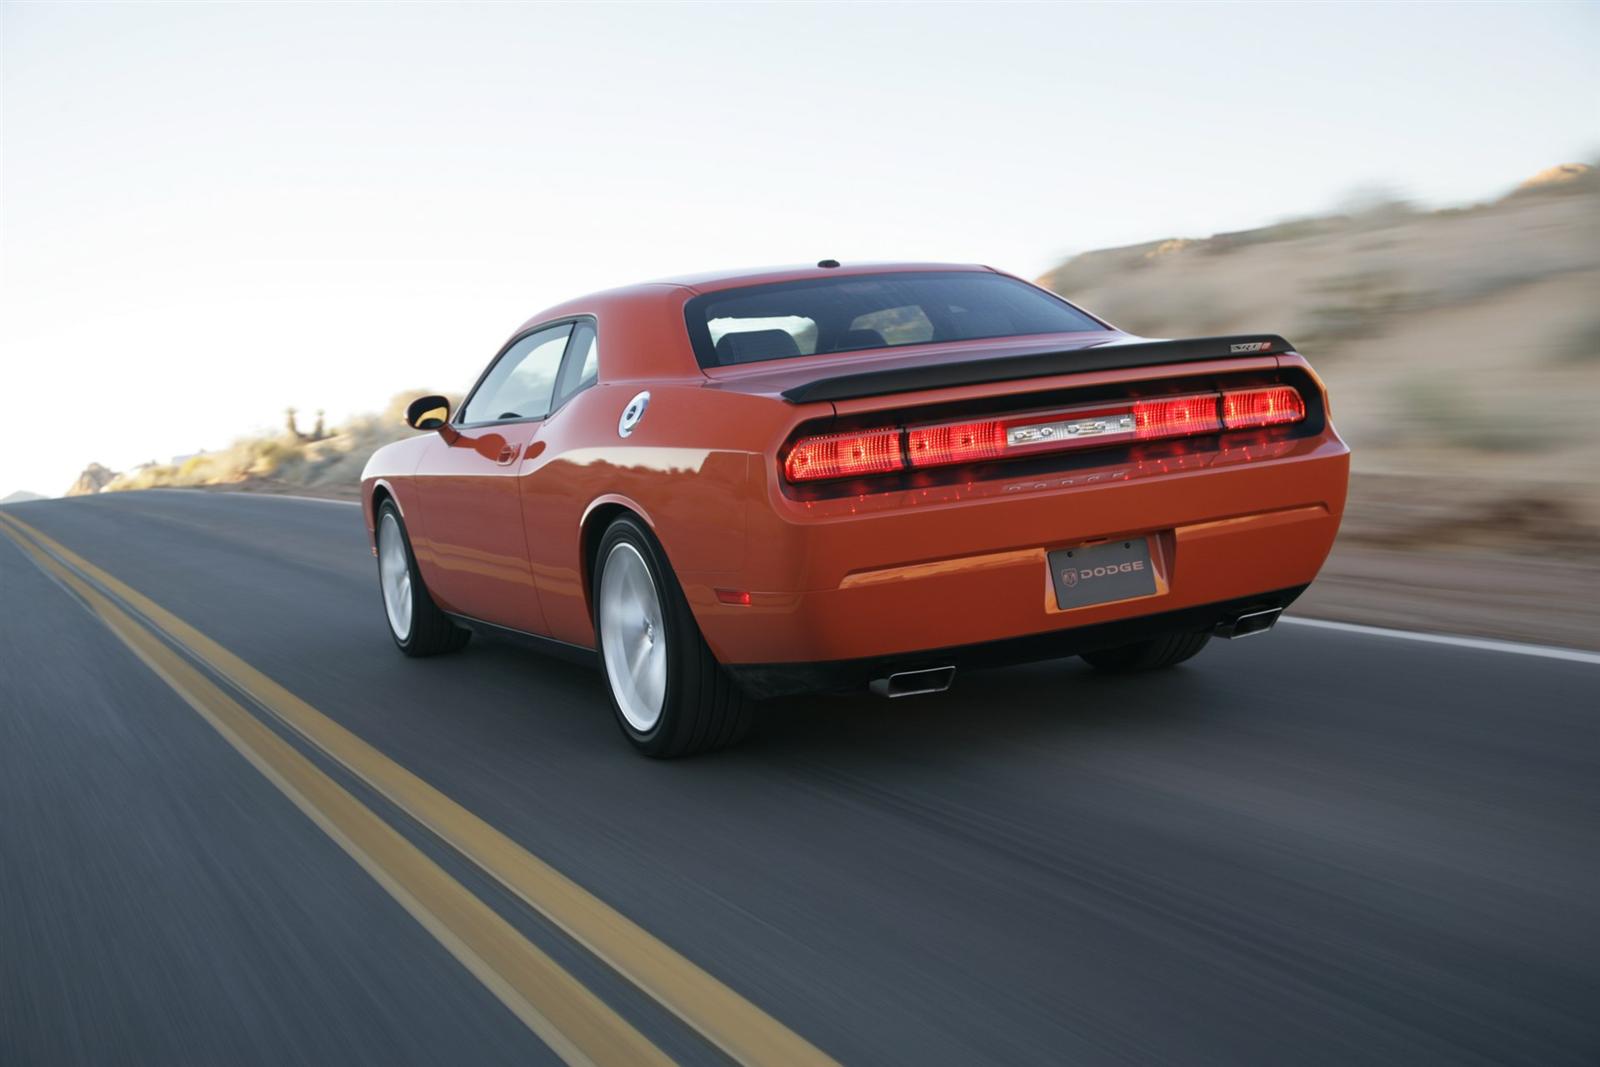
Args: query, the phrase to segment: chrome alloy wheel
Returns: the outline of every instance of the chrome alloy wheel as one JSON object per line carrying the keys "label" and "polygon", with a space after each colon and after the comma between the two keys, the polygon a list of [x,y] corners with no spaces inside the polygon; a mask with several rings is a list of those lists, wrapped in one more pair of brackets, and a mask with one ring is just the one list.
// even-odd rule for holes
{"label": "chrome alloy wheel", "polygon": [[667,642],[661,603],[649,566],[636,547],[624,541],[613,545],[604,563],[598,601],[599,627],[607,678],[617,705],[630,726],[640,733],[648,733],[657,725],[663,709],[667,674]]}
{"label": "chrome alloy wheel", "polygon": [[378,533],[378,557],[381,589],[388,619],[395,637],[402,643],[409,638],[412,625],[413,611],[411,576],[405,543],[397,520],[392,512],[385,512],[380,522]]}

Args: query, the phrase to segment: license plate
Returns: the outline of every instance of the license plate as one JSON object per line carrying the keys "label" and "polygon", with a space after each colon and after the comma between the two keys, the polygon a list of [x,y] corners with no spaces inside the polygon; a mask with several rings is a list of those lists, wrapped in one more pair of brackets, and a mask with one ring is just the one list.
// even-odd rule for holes
{"label": "license plate", "polygon": [[1151,565],[1148,541],[1141,537],[1048,552],[1048,559],[1059,609],[1067,609],[1150,595],[1156,592],[1155,576]]}

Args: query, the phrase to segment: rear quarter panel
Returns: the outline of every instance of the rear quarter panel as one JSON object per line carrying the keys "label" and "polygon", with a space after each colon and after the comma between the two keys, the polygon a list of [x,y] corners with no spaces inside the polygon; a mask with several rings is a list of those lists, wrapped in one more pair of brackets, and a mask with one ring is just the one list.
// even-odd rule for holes
{"label": "rear quarter panel", "polygon": [[548,421],[541,435],[542,449],[523,463],[523,508],[535,580],[552,637],[590,647],[594,643],[588,596],[589,568],[585,557],[586,531],[595,537],[621,507],[638,514],[657,536],[692,606],[709,603],[716,587],[740,588],[749,552],[747,533],[752,500],[752,470],[786,433],[785,405],[768,399],[719,393],[694,386],[656,385],[645,416],[628,439],[619,437],[616,420],[642,383],[604,383],[582,393]]}

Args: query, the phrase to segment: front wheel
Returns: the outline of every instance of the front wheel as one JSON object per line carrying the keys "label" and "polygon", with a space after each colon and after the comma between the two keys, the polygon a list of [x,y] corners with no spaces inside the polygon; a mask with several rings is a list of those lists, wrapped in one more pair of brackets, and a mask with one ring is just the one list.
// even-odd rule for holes
{"label": "front wheel", "polygon": [[1147,641],[1082,653],[1082,658],[1095,668],[1102,671],[1123,673],[1157,669],[1176,665],[1198,654],[1210,640],[1209,632],[1171,634]]}
{"label": "front wheel", "polygon": [[376,539],[381,594],[391,635],[399,649],[408,656],[419,657],[454,651],[467,644],[471,632],[457,626],[432,600],[418,570],[403,521],[395,504],[386,499],[378,509]]}
{"label": "front wheel", "polygon": [[597,641],[613,710],[625,737],[645,755],[670,758],[723,748],[742,737],[749,725],[747,701],[741,690],[719,665],[702,637],[681,589],[655,539],[640,522],[624,516],[607,528],[596,556],[592,593]]}

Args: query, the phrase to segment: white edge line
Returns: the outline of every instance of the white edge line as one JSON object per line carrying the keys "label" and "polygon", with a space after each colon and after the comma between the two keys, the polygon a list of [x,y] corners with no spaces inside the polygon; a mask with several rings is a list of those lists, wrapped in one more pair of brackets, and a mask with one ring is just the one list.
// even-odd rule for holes
{"label": "white edge line", "polygon": [[1385,628],[1366,625],[1284,615],[1281,622],[1359,634],[1480,650],[1600,665],[1600,653],[1566,648],[1489,639]]}

